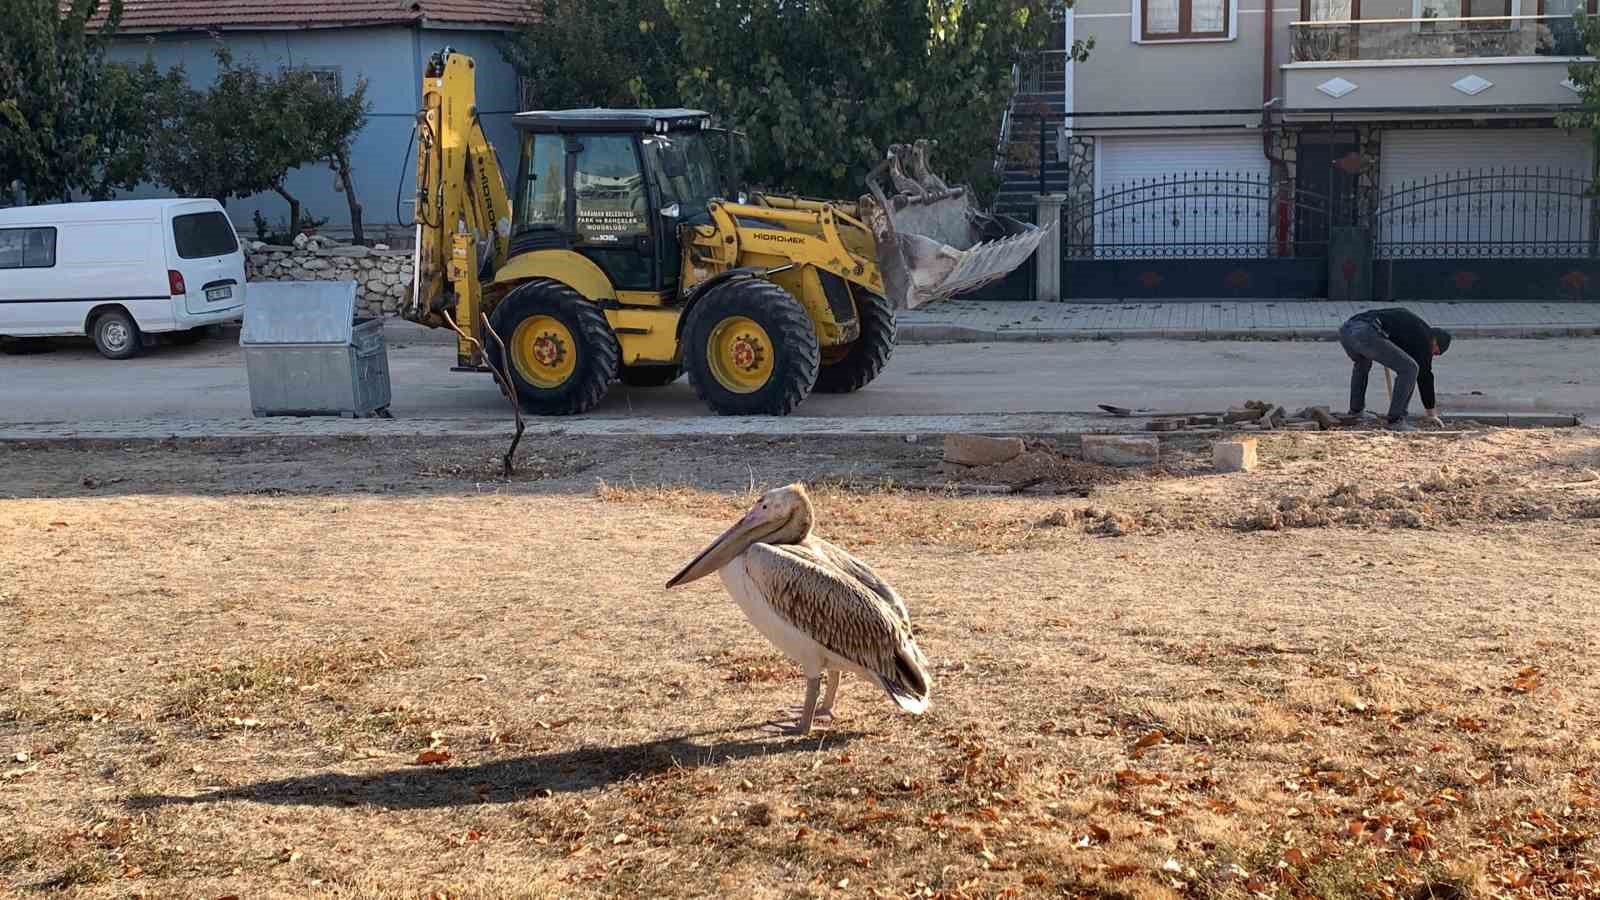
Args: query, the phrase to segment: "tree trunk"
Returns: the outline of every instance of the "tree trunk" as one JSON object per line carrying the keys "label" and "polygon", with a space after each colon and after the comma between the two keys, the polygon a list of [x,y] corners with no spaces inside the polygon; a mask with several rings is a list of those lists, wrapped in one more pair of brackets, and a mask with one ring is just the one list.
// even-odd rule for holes
{"label": "tree trunk", "polygon": [[333,162],[342,184],[349,208],[353,241],[357,245],[365,245],[362,217],[363,207],[357,197],[352,175],[348,151],[341,149],[335,155]]}
{"label": "tree trunk", "polygon": [[289,193],[281,185],[273,188],[287,203],[289,207],[287,237],[291,243],[299,231],[301,208],[301,202]]}

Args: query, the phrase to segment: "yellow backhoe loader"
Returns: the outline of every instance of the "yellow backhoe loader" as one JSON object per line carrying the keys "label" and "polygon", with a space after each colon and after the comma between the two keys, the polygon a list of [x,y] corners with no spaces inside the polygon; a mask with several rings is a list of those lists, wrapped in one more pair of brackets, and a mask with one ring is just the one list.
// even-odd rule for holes
{"label": "yellow backhoe loader", "polygon": [[787,415],[814,390],[850,393],[873,381],[889,358],[895,342],[895,310],[979,287],[1017,268],[1052,231],[978,212],[964,188],[950,188],[926,169],[927,143],[894,146],[868,180],[869,193],[856,201],[827,201],[775,195],[738,196],[731,185],[738,134],[710,127],[710,115],[689,109],[594,109],[525,112],[513,116],[521,147],[510,191],[476,113],[474,60],[447,48],[429,59],[418,118],[415,286],[402,315],[427,326],[458,328],[458,369],[505,371],[525,411],[548,415],[582,413],[599,403],[615,379],[634,386],[665,386],[686,371],[698,396],[717,414]]}

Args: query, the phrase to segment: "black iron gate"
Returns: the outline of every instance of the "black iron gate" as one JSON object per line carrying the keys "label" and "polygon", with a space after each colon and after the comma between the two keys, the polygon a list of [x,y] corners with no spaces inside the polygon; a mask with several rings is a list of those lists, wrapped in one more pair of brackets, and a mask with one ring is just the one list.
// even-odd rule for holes
{"label": "black iron gate", "polygon": [[1062,209],[1063,299],[1115,298],[1136,299],[1208,298],[1309,298],[1326,296],[1330,213],[1327,195],[1256,173],[1198,172],[1136,180]]}
{"label": "black iron gate", "polygon": [[1400,183],[1381,193],[1371,221],[1376,299],[1513,300],[1539,299],[1600,300],[1600,225],[1589,179],[1576,172],[1534,167],[1509,167],[1457,172]]}

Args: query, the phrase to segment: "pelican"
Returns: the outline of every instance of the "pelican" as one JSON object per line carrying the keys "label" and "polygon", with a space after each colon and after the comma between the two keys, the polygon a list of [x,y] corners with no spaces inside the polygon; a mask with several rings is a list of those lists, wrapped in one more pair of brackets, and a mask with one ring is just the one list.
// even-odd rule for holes
{"label": "pelican", "polygon": [[[803,485],[793,484],[765,493],[746,515],[709,545],[665,585],[669,589],[717,572],[729,594],[759,632],[804,669],[806,680],[805,699],[792,721],[770,723],[775,731],[805,735],[817,718],[831,719],[842,671],[877,682],[900,709],[919,715],[928,708],[931,679],[928,663],[912,636],[909,613],[902,598],[869,567],[840,548],[811,534],[815,515]],[[827,692],[818,708],[823,673],[830,677]]]}

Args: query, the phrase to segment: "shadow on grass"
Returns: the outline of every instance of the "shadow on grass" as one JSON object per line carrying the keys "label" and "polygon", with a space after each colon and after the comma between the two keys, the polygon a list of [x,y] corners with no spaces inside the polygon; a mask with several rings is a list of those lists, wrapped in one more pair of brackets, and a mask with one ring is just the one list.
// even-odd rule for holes
{"label": "shadow on grass", "polygon": [[543,792],[567,793],[607,787],[635,777],[647,777],[677,768],[689,770],[708,768],[751,757],[806,752],[847,744],[862,734],[826,732],[805,737],[753,739],[700,743],[693,739],[727,732],[720,729],[613,747],[593,747],[499,760],[475,765],[439,767],[411,766],[366,774],[323,773],[273,780],[189,796],[153,795],[132,798],[128,806],[137,809],[236,801],[284,805],[347,807],[369,806],[390,809],[422,809],[518,801]]}

